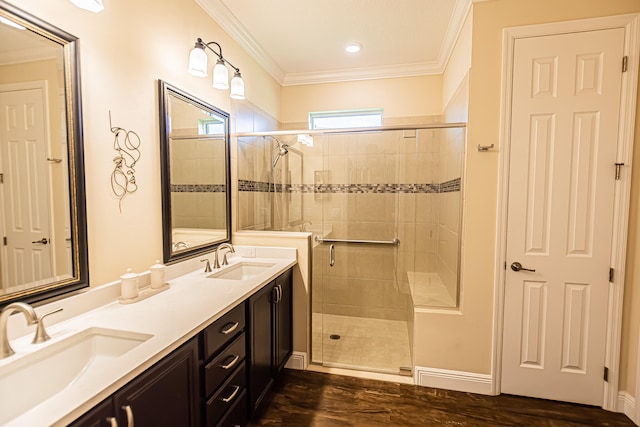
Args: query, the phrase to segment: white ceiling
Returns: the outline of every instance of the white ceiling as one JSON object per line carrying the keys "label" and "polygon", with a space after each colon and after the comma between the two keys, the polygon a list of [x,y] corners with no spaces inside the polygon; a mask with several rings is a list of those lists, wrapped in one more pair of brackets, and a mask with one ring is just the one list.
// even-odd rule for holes
{"label": "white ceiling", "polygon": [[[209,15],[283,85],[291,85],[432,74],[443,72],[472,0],[226,0],[195,0]],[[363,45],[359,54],[346,54],[344,47],[350,41]],[[204,42],[211,41],[203,34]]]}

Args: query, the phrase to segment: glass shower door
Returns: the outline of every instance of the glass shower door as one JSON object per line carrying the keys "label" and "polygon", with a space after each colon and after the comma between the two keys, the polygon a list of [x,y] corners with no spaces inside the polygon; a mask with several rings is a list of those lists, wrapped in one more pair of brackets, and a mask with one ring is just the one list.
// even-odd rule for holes
{"label": "glass shower door", "polygon": [[402,368],[412,369],[407,324],[408,295],[399,285],[396,276],[398,266],[397,221],[399,196],[397,191],[398,177],[397,140],[402,137],[402,131],[391,132],[353,133],[324,135],[322,170],[318,172],[323,183],[315,188],[322,211],[323,242],[315,242],[314,255],[314,288],[320,295],[314,295],[314,324],[322,330],[314,334],[314,360],[328,366],[399,374]]}

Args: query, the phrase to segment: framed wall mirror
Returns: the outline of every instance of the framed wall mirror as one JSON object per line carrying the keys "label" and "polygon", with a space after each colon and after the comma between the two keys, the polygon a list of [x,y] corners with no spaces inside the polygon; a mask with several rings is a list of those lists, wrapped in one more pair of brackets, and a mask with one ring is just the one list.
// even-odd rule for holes
{"label": "framed wall mirror", "polygon": [[79,79],[77,38],[1,0],[0,2],[0,115],[0,306],[16,300],[34,302],[88,286],[88,270],[81,103]]}
{"label": "framed wall mirror", "polygon": [[229,114],[159,79],[161,160],[162,211],[163,215],[163,246],[164,262],[171,262],[209,251],[219,244],[231,240],[230,160],[229,155]]}

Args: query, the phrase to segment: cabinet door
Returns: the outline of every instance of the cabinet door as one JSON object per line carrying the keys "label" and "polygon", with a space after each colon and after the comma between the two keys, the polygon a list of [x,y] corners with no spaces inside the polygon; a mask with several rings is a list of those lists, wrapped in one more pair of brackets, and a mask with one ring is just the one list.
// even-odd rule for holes
{"label": "cabinet door", "polygon": [[272,349],[273,345],[272,322],[272,305],[275,282],[271,282],[255,294],[249,298],[249,338],[250,342],[249,349],[250,358],[249,371],[249,404],[251,417],[254,418],[259,412],[260,405],[273,383],[272,366]]}
{"label": "cabinet door", "polygon": [[108,397],[108,399],[97,405],[74,422],[71,425],[71,427],[112,427],[116,426],[113,408],[112,399]]}
{"label": "cabinet door", "polygon": [[278,376],[292,352],[292,277],[292,270],[288,270],[276,279],[277,292],[278,298],[277,302],[274,306],[274,361],[273,365],[274,371],[274,376]]}
{"label": "cabinet door", "polygon": [[128,416],[132,416],[136,427],[157,427],[161,426],[172,427],[194,427],[198,425],[197,412],[197,407],[199,399],[197,378],[198,348],[196,339],[192,339],[131,382],[114,395],[114,403],[120,427],[128,425]]}

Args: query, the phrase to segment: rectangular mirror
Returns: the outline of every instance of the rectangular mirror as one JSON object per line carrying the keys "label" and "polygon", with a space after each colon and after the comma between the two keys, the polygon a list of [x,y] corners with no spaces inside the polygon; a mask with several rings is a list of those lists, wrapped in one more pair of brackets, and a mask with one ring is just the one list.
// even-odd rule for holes
{"label": "rectangular mirror", "polygon": [[0,0],[0,113],[0,248],[0,306],[16,300],[34,302],[88,286],[88,270],[80,87],[79,83],[77,38],[5,2]]}
{"label": "rectangular mirror", "polygon": [[210,250],[217,245],[231,240],[231,215],[229,143],[229,115],[207,103],[163,81],[159,81],[161,158],[161,174],[163,217],[163,246],[164,262],[169,262],[193,256]]}

